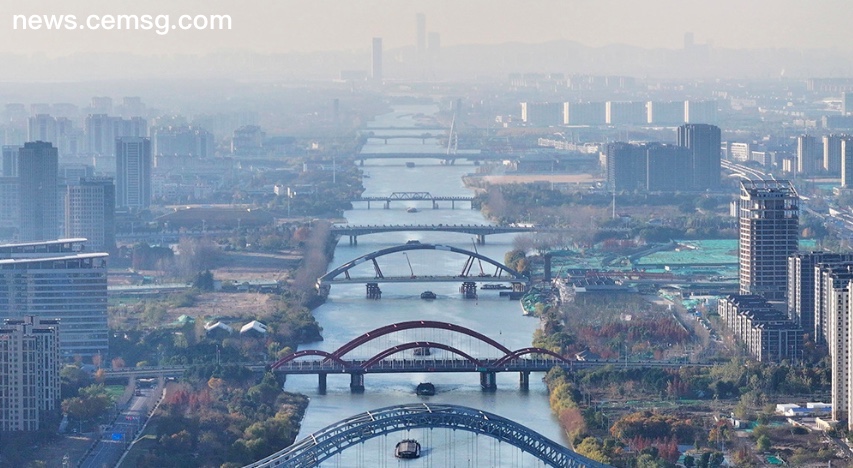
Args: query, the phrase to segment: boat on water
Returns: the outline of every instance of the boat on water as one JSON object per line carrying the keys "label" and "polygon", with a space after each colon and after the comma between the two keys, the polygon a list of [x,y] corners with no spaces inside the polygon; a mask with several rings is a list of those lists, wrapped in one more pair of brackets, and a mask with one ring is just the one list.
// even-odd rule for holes
{"label": "boat on water", "polygon": [[409,213],[417,213],[419,210],[415,207],[410,207],[405,210]]}
{"label": "boat on water", "polygon": [[435,395],[435,386],[429,382],[425,382],[417,385],[416,390],[416,395],[426,396],[430,396]]}
{"label": "boat on water", "polygon": [[415,166],[415,162],[407,162],[405,163],[407,168],[414,168]]}
{"label": "boat on water", "polygon": [[508,290],[512,289],[512,287],[507,285],[501,284],[484,284],[480,286],[480,289],[487,290]]}
{"label": "boat on water", "polygon": [[434,292],[430,291],[425,291],[420,294],[420,298],[423,299],[428,300],[432,300],[437,298],[437,296]]}
{"label": "boat on water", "polygon": [[410,459],[419,458],[421,449],[420,443],[413,439],[407,439],[401,441],[396,444],[395,451],[395,457],[403,459]]}

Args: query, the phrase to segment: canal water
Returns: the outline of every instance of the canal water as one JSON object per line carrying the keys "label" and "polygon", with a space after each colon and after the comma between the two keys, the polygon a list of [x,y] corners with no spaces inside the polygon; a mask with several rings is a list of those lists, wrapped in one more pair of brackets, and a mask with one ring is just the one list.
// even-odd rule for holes
{"label": "canal water", "polygon": [[[519,390],[518,373],[498,373],[496,392],[482,392],[477,373],[428,373],[420,374],[365,374],[365,393],[351,394],[349,374],[329,375],[326,395],[318,393],[316,376],[289,376],[284,389],[305,394],[311,398],[299,439],[352,415],[386,406],[413,403],[458,404],[494,413],[522,424],[561,444],[567,443],[550,409],[542,374],[531,374],[529,391]],[[497,291],[480,291],[478,300],[462,299],[457,283],[381,283],[382,300],[367,300],[364,285],[332,286],[327,302],[314,311],[323,331],[324,341],[304,345],[299,349],[320,349],[331,352],[362,333],[393,323],[412,320],[431,320],[448,322],[471,328],[513,349],[530,346],[537,319],[523,316],[518,302],[500,298]],[[503,442],[461,431],[435,430],[415,430],[378,437],[325,462],[322,466],[368,467],[393,466],[542,466],[538,461]],[[442,165],[440,160],[413,159],[365,160],[365,196],[387,195],[396,192],[429,192],[435,195],[472,196],[460,178],[476,169],[471,163],[459,161],[454,165]],[[435,210],[429,202],[399,201],[384,210],[379,202],[367,209],[366,203],[358,203],[344,214],[349,224],[482,224],[488,222],[465,201],[452,210],[448,201]],[[415,240],[425,243],[444,244],[478,252],[503,263],[504,254],[512,248],[513,235],[486,236],[486,244],[474,247],[472,235],[434,232],[399,232],[358,237],[358,246],[350,246],[345,238],[336,246],[333,267],[370,252]],[[415,126],[420,116],[436,113],[435,105],[400,106],[370,124],[374,127],[396,127],[395,134],[412,134],[413,139],[369,140],[363,152],[421,152],[429,145],[432,151],[442,151],[435,139],[424,145]],[[460,275],[467,256],[431,250],[397,253],[377,259],[385,276]],[[447,332],[409,331],[391,335],[347,355],[354,358],[370,357],[392,345],[410,341],[451,341],[453,345],[477,357],[495,357],[501,355],[477,340]],[[412,438],[422,442],[423,456],[416,460],[398,460],[392,455],[397,441]],[[432,382],[436,388],[435,396],[416,396],[415,388],[419,382]],[[350,272],[354,276],[374,276],[372,265],[363,264]],[[435,292],[438,298],[429,302],[418,297],[425,289]],[[482,272],[492,275],[494,268],[483,263]],[[436,351],[436,358],[453,357],[445,351]],[[471,273],[478,274],[482,265],[475,263]],[[399,357],[413,357],[409,350]]]}

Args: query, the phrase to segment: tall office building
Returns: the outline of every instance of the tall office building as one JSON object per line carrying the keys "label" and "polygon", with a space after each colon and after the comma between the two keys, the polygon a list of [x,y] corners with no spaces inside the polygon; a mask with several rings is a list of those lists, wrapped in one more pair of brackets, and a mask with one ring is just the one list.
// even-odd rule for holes
{"label": "tall office building", "polygon": [[796,252],[788,258],[787,276],[788,280],[787,291],[787,308],[789,318],[803,328],[804,332],[809,334],[816,343],[823,343],[825,337],[826,317],[823,309],[820,304],[820,298],[821,270],[836,264],[847,262],[853,262],[853,253],[832,253],[820,251]]}
{"label": "tall office building", "polygon": [[426,19],[425,14],[419,12],[416,16],[416,37],[417,51],[419,56],[423,56],[426,51]]}
{"label": "tall office building", "polygon": [[85,239],[60,239],[49,241],[0,245],[0,318],[19,319],[30,315],[45,319],[59,318],[66,325],[60,329],[60,354],[64,360],[70,360],[77,356],[89,358],[96,355],[107,356],[109,330],[107,324],[107,253],[83,253]]}
{"label": "tall office building", "polygon": [[43,141],[52,143],[56,146],[58,146],[57,130],[57,120],[49,114],[38,114],[28,119],[28,141]]}
{"label": "tall office building", "polygon": [[372,80],[380,82],[383,80],[383,55],[382,38],[372,38],[371,69],[371,76]]}
{"label": "tall office building", "polygon": [[65,238],[84,238],[88,240],[86,244],[87,250],[98,252],[113,252],[115,248],[115,186],[112,178],[102,177],[84,177],[68,183],[66,190],[64,207],[65,219]]}
{"label": "tall office building", "polygon": [[721,131],[719,127],[707,124],[686,124],[678,127],[677,140],[678,145],[688,149],[690,161],[691,181],[691,188],[695,190],[718,189],[720,185],[721,171],[721,159],[720,155],[721,139]]}
{"label": "tall office building", "polygon": [[30,241],[52,239],[59,237],[59,216],[58,203],[59,199],[58,186],[58,153],[56,147],[46,142],[37,141],[27,143],[20,149],[18,154],[19,204],[20,221],[19,240],[24,241]]}
{"label": "tall office building", "polygon": [[799,174],[812,175],[820,171],[823,166],[823,149],[820,142],[816,137],[808,135],[800,135],[797,140],[797,171]]}
{"label": "tall office building", "polygon": [[58,320],[27,316],[19,319],[5,319],[0,326],[0,431],[35,431],[39,429],[45,414],[59,410],[60,392],[60,326]]}
{"label": "tall office building", "polygon": [[150,140],[146,138],[132,137],[123,137],[115,141],[116,151],[116,208],[144,209],[150,207],[151,195],[151,176],[152,164]]}
{"label": "tall office building", "polygon": [[739,217],[739,268],[740,294],[760,295],[770,301],[782,301],[786,299],[787,276],[786,272],[788,257],[798,250],[799,222],[799,197],[792,184],[786,180],[741,180],[741,191],[738,205]]}
{"label": "tall office building", "polygon": [[6,234],[5,237],[12,238],[11,233],[18,230],[20,221],[19,212],[20,206],[18,194],[18,177],[0,177],[0,229],[5,230]]}

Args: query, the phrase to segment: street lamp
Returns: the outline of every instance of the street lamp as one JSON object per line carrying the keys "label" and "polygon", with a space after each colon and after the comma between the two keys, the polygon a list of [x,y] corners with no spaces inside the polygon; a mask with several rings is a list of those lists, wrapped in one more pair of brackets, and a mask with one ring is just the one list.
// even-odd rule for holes
{"label": "street lamp", "polygon": [[415,278],[414,272],[408,256],[406,252],[403,252],[403,254],[406,258],[410,271],[411,278]]}

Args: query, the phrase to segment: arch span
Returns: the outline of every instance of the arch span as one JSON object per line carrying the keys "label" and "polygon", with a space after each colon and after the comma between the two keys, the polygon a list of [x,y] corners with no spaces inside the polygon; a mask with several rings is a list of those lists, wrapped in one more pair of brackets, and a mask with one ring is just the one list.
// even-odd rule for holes
{"label": "arch span", "polygon": [[[401,252],[416,250],[435,250],[446,251],[467,256],[471,259],[479,260],[496,267],[497,271],[495,276],[501,276],[505,271],[509,276],[506,281],[515,281],[527,283],[529,279],[517,271],[508,267],[495,260],[475,252],[450,246],[435,244],[427,244],[417,243],[415,244],[407,244],[378,250],[362,256],[345,263],[322,276],[317,281],[317,286],[321,288],[334,281],[337,276],[344,274],[349,278],[349,270],[360,264],[370,261],[374,263],[374,268],[377,268],[377,277],[381,277],[376,264],[376,259],[383,256]],[[476,276],[460,276],[460,279],[471,278],[476,278]]]}
{"label": "arch span", "polygon": [[341,358],[346,354],[356,348],[370,341],[383,336],[400,331],[423,328],[424,329],[440,329],[452,331],[472,337],[484,342],[507,354],[511,354],[511,350],[494,340],[472,329],[450,323],[444,322],[424,320],[412,321],[401,322],[384,326],[365,333],[343,345],[331,354],[335,356]]}
{"label": "arch span", "polygon": [[551,356],[564,363],[572,365],[573,361],[569,360],[557,353],[543,348],[533,347],[529,347],[523,348],[511,352],[504,356],[494,363],[494,366],[501,366],[512,360],[528,354],[543,354]]}
{"label": "arch span", "polygon": [[288,362],[307,356],[318,356],[326,358],[325,360],[331,360],[343,366],[344,368],[348,366],[348,363],[331,353],[320,350],[302,350],[286,355],[271,365],[271,370],[275,370]]}
{"label": "arch span", "polygon": [[395,346],[385,350],[372,357],[361,365],[362,369],[366,370],[375,365],[385,358],[410,349],[425,348],[433,348],[445,350],[460,356],[473,363],[478,366],[482,366],[482,362],[470,355],[454,347],[440,343],[426,341],[424,342],[410,342]]}
{"label": "arch span", "polygon": [[382,435],[417,428],[438,428],[460,430],[490,437],[512,445],[553,467],[585,467],[596,468],[609,466],[584,457],[557,443],[517,423],[497,415],[468,407],[452,405],[410,404],[382,408],[356,415],[333,424],[264,459],[247,466],[246,468],[277,467],[313,467],[352,446]]}

